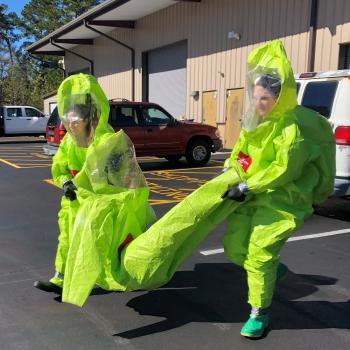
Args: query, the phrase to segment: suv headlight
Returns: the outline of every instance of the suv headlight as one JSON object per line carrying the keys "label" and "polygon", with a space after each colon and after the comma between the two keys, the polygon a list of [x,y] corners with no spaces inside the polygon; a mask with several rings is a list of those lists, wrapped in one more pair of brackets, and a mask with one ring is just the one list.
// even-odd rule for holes
{"label": "suv headlight", "polygon": [[220,132],[218,128],[216,128],[215,133],[216,137],[219,138],[220,138]]}

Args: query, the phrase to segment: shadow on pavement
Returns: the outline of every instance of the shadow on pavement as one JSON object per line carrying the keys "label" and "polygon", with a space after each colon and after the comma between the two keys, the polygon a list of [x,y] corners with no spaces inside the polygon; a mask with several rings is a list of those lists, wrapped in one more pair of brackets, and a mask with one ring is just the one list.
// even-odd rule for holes
{"label": "shadow on pavement", "polygon": [[346,221],[350,221],[350,197],[346,197],[348,198],[331,198],[321,205],[315,206],[315,214],[328,217],[334,219],[336,219]]}
{"label": "shadow on pavement", "polygon": [[[220,263],[216,264],[196,264],[194,271],[177,272],[169,283],[161,288],[150,291],[129,301],[127,305],[141,315],[155,316],[165,318],[162,321],[113,335],[129,339],[161,332],[179,327],[192,322],[229,323],[241,323],[246,321],[250,310],[246,300],[247,291],[245,273],[241,268],[229,263]],[[345,302],[311,301],[295,301],[295,299],[309,296],[319,290],[318,286],[335,284],[337,280],[334,278],[314,275],[298,275],[290,272],[286,279],[279,284],[276,289],[274,303],[271,309],[272,320],[270,329],[319,329],[330,328],[349,329],[350,301]]]}

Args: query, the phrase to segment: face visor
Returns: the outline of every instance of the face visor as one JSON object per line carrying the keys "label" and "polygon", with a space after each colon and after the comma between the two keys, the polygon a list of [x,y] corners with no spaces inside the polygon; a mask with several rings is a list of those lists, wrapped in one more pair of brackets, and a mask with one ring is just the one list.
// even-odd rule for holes
{"label": "face visor", "polygon": [[75,94],[67,96],[64,100],[63,116],[62,114],[61,119],[66,129],[78,147],[88,147],[94,139],[95,131],[98,124],[100,113],[96,99],[92,94]]}
{"label": "face visor", "polygon": [[249,72],[248,73],[248,82],[247,82],[249,101],[249,109],[242,119],[242,127],[250,131],[254,130],[264,119],[271,111],[277,102],[281,88],[281,80],[277,70],[264,67],[257,67]]}

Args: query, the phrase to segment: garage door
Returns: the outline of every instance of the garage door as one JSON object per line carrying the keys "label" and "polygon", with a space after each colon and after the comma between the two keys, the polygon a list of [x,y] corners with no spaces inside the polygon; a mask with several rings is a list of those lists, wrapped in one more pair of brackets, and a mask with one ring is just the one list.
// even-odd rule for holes
{"label": "garage door", "polygon": [[183,41],[169,46],[164,47],[148,52],[148,98],[149,102],[158,103],[163,107],[171,114],[175,117],[178,117],[185,114],[186,108],[186,70],[187,48],[187,41]]}

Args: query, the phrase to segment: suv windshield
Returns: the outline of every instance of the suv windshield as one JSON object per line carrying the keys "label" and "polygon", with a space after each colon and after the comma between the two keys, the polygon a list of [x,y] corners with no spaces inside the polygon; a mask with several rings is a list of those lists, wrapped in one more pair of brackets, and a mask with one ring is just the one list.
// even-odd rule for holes
{"label": "suv windshield", "polygon": [[301,105],[314,110],[318,112],[325,117],[329,119],[331,112],[334,98],[338,83],[338,81],[322,81],[320,82],[309,82],[306,86],[304,94]]}
{"label": "suv windshield", "polygon": [[51,114],[48,121],[47,125],[52,126],[58,126],[60,123],[60,119],[58,115],[58,112],[57,107],[56,107]]}

